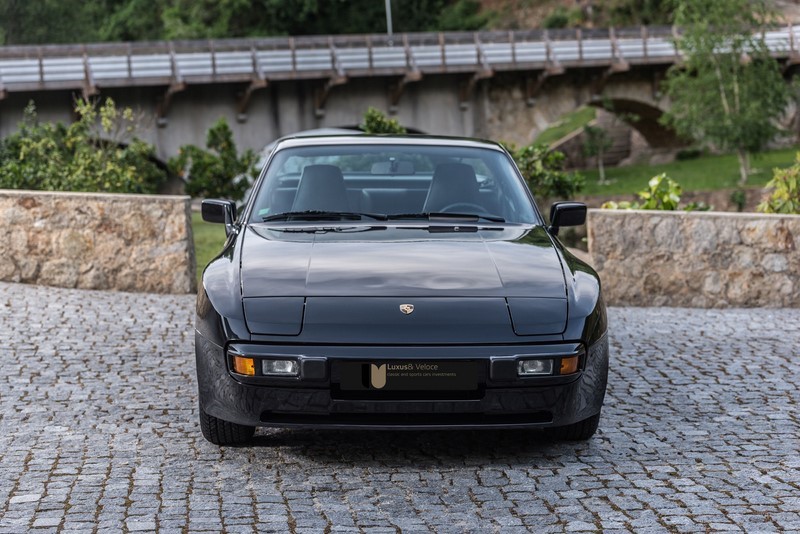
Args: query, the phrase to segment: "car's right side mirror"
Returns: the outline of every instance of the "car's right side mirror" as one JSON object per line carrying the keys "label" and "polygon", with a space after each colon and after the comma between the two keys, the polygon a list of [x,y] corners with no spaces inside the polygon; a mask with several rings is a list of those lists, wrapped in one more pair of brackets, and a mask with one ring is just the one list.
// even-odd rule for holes
{"label": "car's right side mirror", "polygon": [[236,216],[236,206],[235,202],[227,200],[210,199],[202,200],[201,209],[202,219],[207,222],[225,224],[227,236],[233,231],[233,226]]}
{"label": "car's right side mirror", "polygon": [[550,212],[550,225],[549,230],[554,235],[558,235],[559,227],[578,226],[585,224],[587,212],[587,208],[584,203],[571,201],[557,202],[552,204]]}

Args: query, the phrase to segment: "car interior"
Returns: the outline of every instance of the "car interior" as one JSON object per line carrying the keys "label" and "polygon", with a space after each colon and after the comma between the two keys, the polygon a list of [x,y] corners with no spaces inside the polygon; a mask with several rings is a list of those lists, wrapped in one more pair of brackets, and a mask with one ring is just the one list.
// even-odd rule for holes
{"label": "car interior", "polygon": [[506,200],[501,186],[489,176],[476,174],[473,164],[458,162],[449,162],[437,164],[432,172],[416,172],[412,161],[374,163],[370,172],[343,172],[339,166],[328,164],[306,164],[300,173],[287,173],[272,181],[264,202],[259,202],[254,213],[258,215],[311,211],[352,212],[394,214],[445,212],[500,216],[508,220],[514,219],[514,205]]}

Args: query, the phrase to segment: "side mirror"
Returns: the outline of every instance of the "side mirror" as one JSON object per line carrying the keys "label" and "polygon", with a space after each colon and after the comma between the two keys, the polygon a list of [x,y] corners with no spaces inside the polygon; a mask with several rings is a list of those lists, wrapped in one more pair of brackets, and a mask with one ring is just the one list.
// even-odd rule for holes
{"label": "side mirror", "polygon": [[227,236],[232,232],[237,210],[235,202],[227,200],[207,199],[202,201],[201,208],[202,219],[208,222],[225,224]]}
{"label": "side mirror", "polygon": [[578,226],[585,224],[587,212],[587,208],[585,204],[580,202],[567,201],[563,202],[557,202],[552,204],[550,212],[550,225],[549,230],[554,235],[558,235],[559,227]]}

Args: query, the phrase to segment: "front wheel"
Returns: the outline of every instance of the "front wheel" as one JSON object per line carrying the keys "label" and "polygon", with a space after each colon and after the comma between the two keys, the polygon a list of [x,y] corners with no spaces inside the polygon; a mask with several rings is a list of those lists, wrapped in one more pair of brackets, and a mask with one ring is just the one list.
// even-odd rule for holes
{"label": "front wheel", "polygon": [[200,406],[199,413],[200,425],[203,436],[210,442],[217,445],[240,445],[246,443],[253,437],[255,430],[255,426],[250,426],[242,425],[226,421],[207,414]]}
{"label": "front wheel", "polygon": [[600,417],[599,413],[581,421],[568,425],[546,429],[548,436],[555,440],[564,441],[584,441],[590,439],[595,433],[598,428]]}

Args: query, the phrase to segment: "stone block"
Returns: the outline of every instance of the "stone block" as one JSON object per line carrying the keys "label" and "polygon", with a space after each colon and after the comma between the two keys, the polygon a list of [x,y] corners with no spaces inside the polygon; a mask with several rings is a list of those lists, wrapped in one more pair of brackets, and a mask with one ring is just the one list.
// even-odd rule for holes
{"label": "stone block", "polygon": [[23,282],[61,287],[159,293],[190,293],[196,290],[194,255],[188,197],[0,190],[0,221],[6,231],[6,237],[0,245],[0,281]]}
{"label": "stone block", "polygon": [[588,220],[589,251],[603,284],[606,299],[609,304],[642,306],[655,305],[717,308],[732,306],[741,307],[800,307],[800,216],[738,213],[624,210],[590,210]]}

